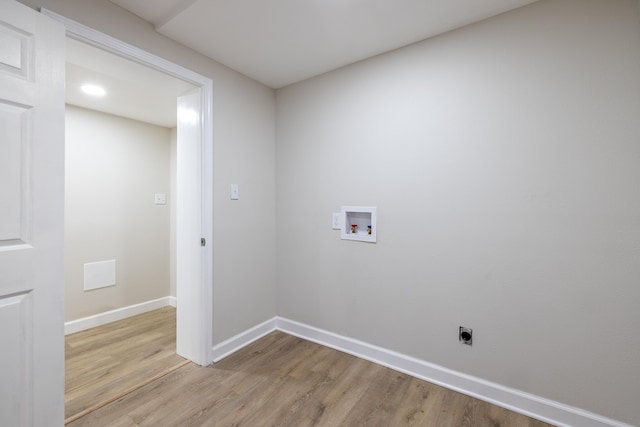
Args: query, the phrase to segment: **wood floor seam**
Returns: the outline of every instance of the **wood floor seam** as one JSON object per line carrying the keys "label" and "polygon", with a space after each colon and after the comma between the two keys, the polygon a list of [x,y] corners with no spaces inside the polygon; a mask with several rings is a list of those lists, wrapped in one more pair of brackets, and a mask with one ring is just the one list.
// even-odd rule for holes
{"label": "wood floor seam", "polygon": [[151,383],[191,363],[191,360],[185,360],[143,381],[120,392],[109,398],[99,402],[80,412],[64,420],[66,425],[95,411],[137,390],[142,388]]}

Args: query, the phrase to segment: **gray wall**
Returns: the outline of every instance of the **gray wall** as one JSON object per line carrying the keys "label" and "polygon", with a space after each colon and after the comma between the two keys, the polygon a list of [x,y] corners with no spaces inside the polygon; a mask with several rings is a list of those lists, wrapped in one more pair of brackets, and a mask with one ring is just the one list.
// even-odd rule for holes
{"label": "gray wall", "polygon": [[[168,296],[170,292],[170,209],[172,199],[170,189],[170,129],[68,105],[66,109],[65,174],[65,317],[68,321]],[[84,264],[116,259],[116,285],[84,292]],[[154,205],[154,193],[166,193],[168,205]]]}
{"label": "gray wall", "polygon": [[[640,289],[640,28],[636,0],[547,0],[277,91],[277,149],[278,315],[409,355],[458,371],[635,424],[640,424],[639,311]],[[378,244],[341,241],[338,231],[331,230],[331,215],[343,205],[378,206]],[[474,346],[459,345],[457,331],[459,324],[474,328]]]}
{"label": "gray wall", "polygon": [[[206,76],[213,80],[214,90],[214,244],[213,341],[218,343],[274,316],[275,310],[275,98],[274,91],[155,32],[151,25],[106,0],[19,0],[32,7],[43,7]],[[229,187],[230,183],[239,183],[241,199],[235,202],[229,201]]]}

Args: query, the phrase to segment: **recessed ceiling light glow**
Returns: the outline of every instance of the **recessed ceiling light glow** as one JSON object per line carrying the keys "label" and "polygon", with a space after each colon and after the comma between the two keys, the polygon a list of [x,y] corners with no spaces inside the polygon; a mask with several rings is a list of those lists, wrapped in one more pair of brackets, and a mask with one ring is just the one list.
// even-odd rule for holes
{"label": "recessed ceiling light glow", "polygon": [[106,93],[105,89],[99,86],[90,84],[86,84],[81,87],[82,91],[90,95],[97,96],[104,96]]}

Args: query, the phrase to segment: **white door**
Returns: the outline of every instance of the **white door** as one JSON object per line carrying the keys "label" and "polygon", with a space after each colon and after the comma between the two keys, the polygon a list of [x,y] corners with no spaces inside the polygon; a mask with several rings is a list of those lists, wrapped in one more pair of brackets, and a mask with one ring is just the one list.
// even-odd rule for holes
{"label": "white door", "polygon": [[13,0],[0,0],[0,394],[0,426],[62,426],[64,419],[63,253],[64,157],[64,26]]}
{"label": "white door", "polygon": [[202,284],[204,280],[204,267],[206,263],[203,257],[207,254],[203,219],[203,165],[202,128],[202,100],[199,88],[190,93],[177,98],[177,157],[176,174],[177,178],[176,219],[176,239],[177,317],[177,332],[176,349],[178,354],[201,365],[208,365],[211,360],[211,339],[207,335],[207,324],[211,324],[211,317],[208,313],[207,302],[203,300]]}

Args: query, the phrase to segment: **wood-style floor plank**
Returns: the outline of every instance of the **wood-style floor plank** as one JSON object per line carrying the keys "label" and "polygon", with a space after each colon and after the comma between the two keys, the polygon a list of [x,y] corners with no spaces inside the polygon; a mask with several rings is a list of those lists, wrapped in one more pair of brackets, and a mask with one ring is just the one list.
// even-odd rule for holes
{"label": "wood-style floor plank", "polygon": [[99,402],[107,399],[185,360],[175,354],[175,307],[166,307],[88,330],[69,335],[65,339],[65,416],[68,418]]}
{"label": "wood-style floor plank", "polygon": [[273,332],[209,368],[189,364],[146,386],[72,423],[70,427],[93,426],[259,426],[327,426],[376,426],[497,427],[542,427],[546,424],[358,358],[279,332]]}

